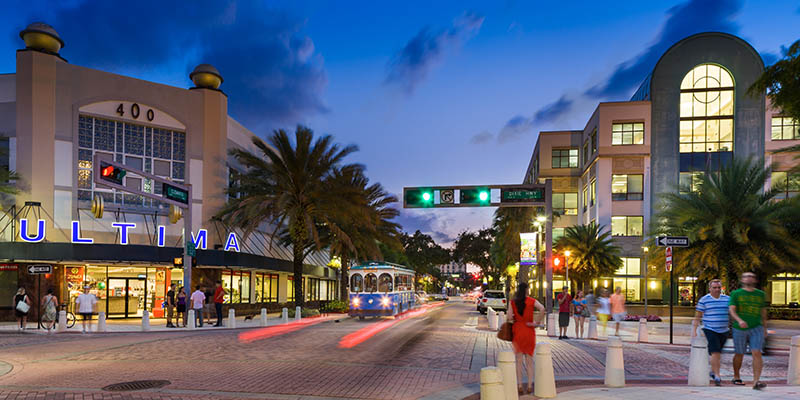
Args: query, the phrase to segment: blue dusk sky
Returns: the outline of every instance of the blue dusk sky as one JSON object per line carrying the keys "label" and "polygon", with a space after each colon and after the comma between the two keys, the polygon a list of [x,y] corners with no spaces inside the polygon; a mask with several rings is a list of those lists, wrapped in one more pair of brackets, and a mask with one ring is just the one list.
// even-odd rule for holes
{"label": "blue dusk sky", "polygon": [[[225,78],[222,88],[229,97],[229,113],[262,138],[273,130],[303,124],[342,143],[359,145],[360,149],[350,160],[366,164],[368,176],[399,196],[403,186],[462,184],[518,183],[522,180],[540,130],[581,129],[599,101],[627,100],[667,48],[685,36],[704,31],[721,31],[741,36],[758,50],[768,64],[780,57],[783,48],[800,38],[800,4],[797,0],[743,1],[578,1],[556,2],[526,1],[192,1],[11,1],[0,18],[0,73],[15,72],[15,51],[23,46],[18,34],[29,22],[42,21],[53,26],[67,44],[60,54],[71,63],[180,87],[191,87],[188,74],[198,63],[213,63]],[[493,208],[475,209],[403,210],[399,221],[409,233],[419,229],[447,246],[463,230],[490,226]]]}

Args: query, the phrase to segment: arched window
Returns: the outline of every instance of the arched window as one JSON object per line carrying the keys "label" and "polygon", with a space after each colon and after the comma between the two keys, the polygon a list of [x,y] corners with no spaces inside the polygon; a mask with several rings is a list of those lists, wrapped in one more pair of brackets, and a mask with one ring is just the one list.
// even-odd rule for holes
{"label": "arched window", "polygon": [[361,275],[359,274],[353,274],[351,277],[350,288],[350,292],[353,293],[357,293],[362,291],[363,289],[363,279]]}
{"label": "arched window", "polygon": [[382,273],[379,278],[378,289],[379,292],[388,292],[392,291],[392,277],[391,275],[387,273]]}
{"label": "arched window", "polygon": [[365,282],[364,291],[367,292],[376,292],[378,284],[377,286],[378,281],[376,276],[374,273],[370,273],[365,276]]}

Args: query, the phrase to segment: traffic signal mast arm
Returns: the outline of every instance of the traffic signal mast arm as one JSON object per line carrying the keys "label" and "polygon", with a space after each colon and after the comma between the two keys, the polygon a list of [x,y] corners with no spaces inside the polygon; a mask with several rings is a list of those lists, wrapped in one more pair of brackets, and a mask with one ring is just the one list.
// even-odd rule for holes
{"label": "traffic signal mast arm", "polygon": [[[98,184],[110,187],[125,192],[142,196],[153,199],[182,208],[188,209],[191,197],[191,191],[190,187],[116,162],[101,159],[97,153],[94,158],[94,182]],[[128,172],[133,173],[143,178],[152,180],[154,183],[161,184],[164,189],[161,194],[149,193],[133,188],[128,187],[123,184],[123,179]]]}
{"label": "traffic signal mast arm", "polygon": [[[499,206],[537,206],[544,207],[546,203],[546,190],[544,184],[501,185],[473,185],[449,186],[404,187],[403,199],[404,208],[433,208]],[[493,201],[492,192],[499,193],[499,201]]]}

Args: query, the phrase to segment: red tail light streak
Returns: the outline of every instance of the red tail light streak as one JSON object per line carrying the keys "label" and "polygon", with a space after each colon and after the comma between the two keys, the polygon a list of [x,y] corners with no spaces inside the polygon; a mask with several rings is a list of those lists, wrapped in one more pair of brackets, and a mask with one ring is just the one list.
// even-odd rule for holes
{"label": "red tail light streak", "polygon": [[420,316],[425,314],[432,309],[444,305],[442,304],[427,304],[421,306],[421,307],[398,315],[395,319],[385,320],[372,324],[347,335],[342,338],[339,343],[339,348],[351,348],[367,340],[382,331],[404,320]]}

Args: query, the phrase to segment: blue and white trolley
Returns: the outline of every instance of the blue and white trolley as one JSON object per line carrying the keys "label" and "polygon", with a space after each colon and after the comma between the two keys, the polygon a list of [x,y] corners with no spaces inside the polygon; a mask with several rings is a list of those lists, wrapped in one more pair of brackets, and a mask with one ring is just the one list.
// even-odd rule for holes
{"label": "blue and white trolley", "polygon": [[384,262],[367,262],[367,263],[350,268],[349,275],[350,282],[349,289],[349,299],[350,303],[349,316],[357,316],[361,319],[367,316],[394,316],[415,307],[414,280],[414,271],[400,265]]}

